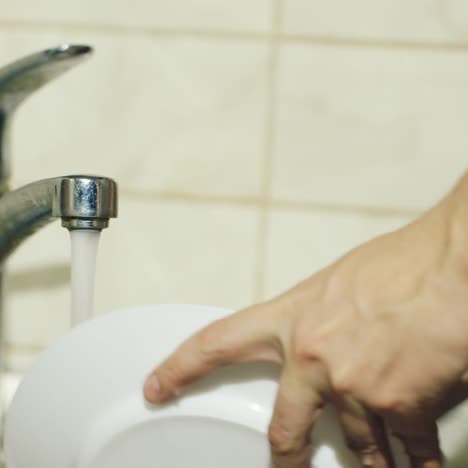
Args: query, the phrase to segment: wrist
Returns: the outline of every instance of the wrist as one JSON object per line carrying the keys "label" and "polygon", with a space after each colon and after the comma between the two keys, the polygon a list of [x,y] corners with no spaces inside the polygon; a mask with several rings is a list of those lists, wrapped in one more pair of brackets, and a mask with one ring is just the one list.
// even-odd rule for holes
{"label": "wrist", "polygon": [[446,233],[446,244],[444,249],[446,253],[446,260],[448,264],[457,269],[461,269],[464,275],[468,275],[468,173],[465,173],[449,193],[434,209],[434,215],[440,224],[445,227]]}

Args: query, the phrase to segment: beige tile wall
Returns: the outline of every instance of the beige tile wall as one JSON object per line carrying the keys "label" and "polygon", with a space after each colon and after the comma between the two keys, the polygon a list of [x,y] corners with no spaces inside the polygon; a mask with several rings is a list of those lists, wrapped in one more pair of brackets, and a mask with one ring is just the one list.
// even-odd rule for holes
{"label": "beige tile wall", "polygon": [[[236,308],[276,294],[366,239],[406,223],[439,198],[465,169],[468,141],[468,9],[465,2],[453,0],[384,1],[306,0],[239,0],[230,3],[213,0],[132,0],[112,1],[20,0],[3,4],[0,13],[0,62],[6,63],[28,53],[64,42],[80,42],[95,45],[96,56],[32,97],[18,113],[13,132],[15,186],[43,177],[79,172],[99,173],[117,178],[121,192],[121,215],[102,236],[97,275],[96,314],[141,303],[176,302],[207,303]],[[9,269],[6,334],[9,367],[22,370],[29,365],[36,353],[66,331],[68,324],[69,243],[67,234],[54,223],[26,242],[11,258]]]}

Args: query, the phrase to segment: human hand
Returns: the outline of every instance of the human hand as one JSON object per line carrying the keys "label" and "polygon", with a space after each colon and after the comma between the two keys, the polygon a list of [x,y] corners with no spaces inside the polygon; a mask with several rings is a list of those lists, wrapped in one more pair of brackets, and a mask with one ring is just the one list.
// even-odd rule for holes
{"label": "human hand", "polygon": [[332,403],[337,409],[340,422],[349,447],[358,457],[364,467],[385,468],[394,467],[384,424],[403,442],[413,468],[439,468],[443,464],[438,442],[436,419],[442,407],[452,406],[451,395],[465,395],[464,373],[468,368],[468,286],[464,249],[466,243],[464,226],[454,216],[454,202],[448,198],[413,224],[368,242],[275,299],[243,310],[210,325],[187,340],[148,377],[144,389],[146,399],[156,404],[178,396],[181,389],[219,367],[235,363],[269,361],[283,366],[269,436],[274,466],[278,468],[309,468],[311,431],[323,404]]}

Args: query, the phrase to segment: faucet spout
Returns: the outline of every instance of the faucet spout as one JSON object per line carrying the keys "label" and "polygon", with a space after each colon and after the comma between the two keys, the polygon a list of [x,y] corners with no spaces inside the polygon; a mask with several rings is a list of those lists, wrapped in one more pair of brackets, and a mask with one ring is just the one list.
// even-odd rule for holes
{"label": "faucet spout", "polygon": [[12,111],[28,96],[54,78],[60,75],[80,62],[89,55],[92,51],[91,47],[82,45],[62,45],[62,46],[45,50],[41,52],[32,54],[14,62],[0,69],[0,107],[7,113]]}
{"label": "faucet spout", "polygon": [[10,131],[11,119],[18,105],[31,94],[45,84],[79,63],[91,54],[93,48],[83,45],[63,45],[56,48],[49,49],[28,56],[12,63],[0,69],[0,195],[7,191],[7,183],[10,176]]}
{"label": "faucet spout", "polygon": [[94,176],[67,176],[41,180],[7,193],[0,198],[0,218],[2,222],[0,226],[0,262],[4,261],[12,251],[28,237],[40,228],[58,217],[62,218],[62,225],[70,230],[81,229],[101,230],[108,226],[109,219],[117,217],[117,185],[115,181],[109,178]]}
{"label": "faucet spout", "polygon": [[[2,337],[5,264],[8,257],[23,241],[43,226],[57,218],[61,218],[63,226],[69,229],[101,230],[107,227],[110,219],[117,217],[117,206],[118,200],[117,185],[114,180],[105,177],[84,175],[74,175],[41,180],[11,191],[8,186],[10,175],[10,130],[12,119],[19,105],[31,94],[45,84],[82,61],[91,54],[93,48],[83,45],[64,45],[30,55],[0,69],[0,378],[3,366]],[[2,437],[4,409],[0,400],[0,446]]]}

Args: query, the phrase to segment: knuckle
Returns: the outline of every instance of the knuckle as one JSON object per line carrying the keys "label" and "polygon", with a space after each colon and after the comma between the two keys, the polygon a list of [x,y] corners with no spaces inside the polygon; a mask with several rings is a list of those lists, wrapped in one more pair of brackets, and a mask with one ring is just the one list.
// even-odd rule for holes
{"label": "knuckle", "polygon": [[276,455],[286,457],[292,455],[300,450],[302,445],[300,441],[299,441],[294,437],[283,427],[277,423],[272,423],[269,428],[268,433],[268,438],[272,452]]}
{"label": "knuckle", "polygon": [[341,395],[345,395],[353,393],[354,383],[351,372],[345,371],[340,372],[332,374],[331,377],[331,383],[334,390],[337,394]]}
{"label": "knuckle", "polygon": [[303,328],[299,328],[294,331],[291,344],[291,353],[296,362],[303,365],[309,365],[318,362],[322,360],[322,354],[313,336],[311,336],[309,331],[305,332]]}
{"label": "knuckle", "polygon": [[227,359],[226,344],[221,332],[219,329],[219,322],[216,322],[211,325],[200,332],[198,336],[198,348],[203,362],[208,365],[221,363]]}
{"label": "knuckle", "polygon": [[381,413],[397,413],[404,412],[406,407],[408,407],[408,404],[394,392],[385,393],[372,395],[367,399],[371,407]]}
{"label": "knuckle", "polygon": [[367,418],[362,416],[356,417],[355,415],[351,416],[350,413],[340,413],[340,420],[343,433],[347,447],[352,451],[358,454],[371,454],[377,452],[378,448],[376,443],[377,437],[376,428],[372,426]]}
{"label": "knuckle", "polygon": [[304,343],[303,340],[295,340],[292,344],[291,352],[293,357],[294,357],[295,361],[302,365],[309,365],[317,362],[320,360],[318,352],[313,348],[311,346]]}
{"label": "knuckle", "polygon": [[355,453],[362,456],[367,455],[372,455],[378,452],[378,448],[376,444],[367,440],[364,440],[360,438],[350,436],[346,436],[346,444],[349,449]]}
{"label": "knuckle", "polygon": [[158,372],[158,378],[164,388],[171,390],[175,387],[179,385],[183,385],[185,382],[185,378],[181,370],[177,364],[168,364],[161,368]]}

